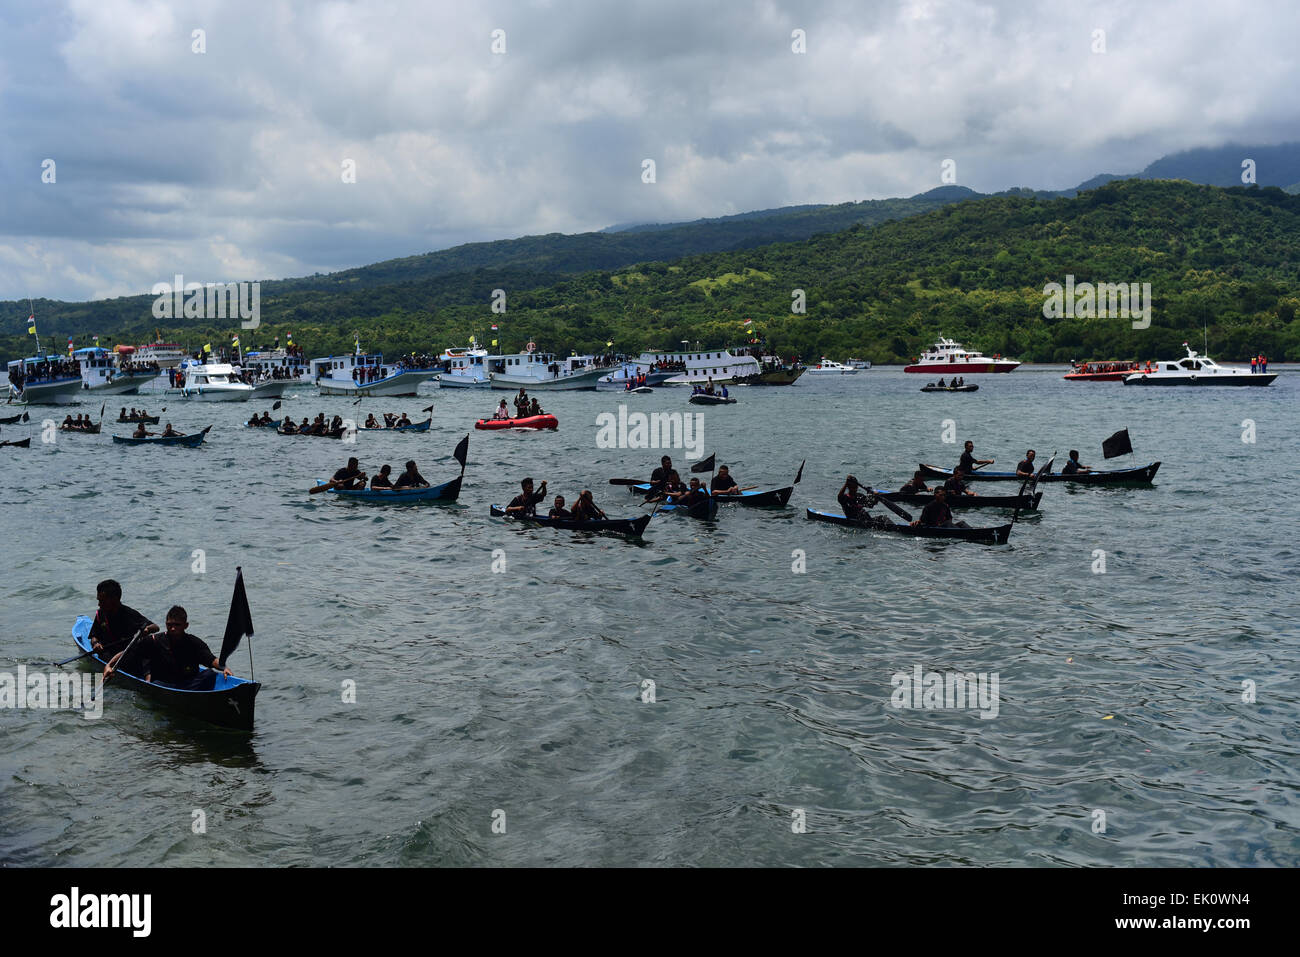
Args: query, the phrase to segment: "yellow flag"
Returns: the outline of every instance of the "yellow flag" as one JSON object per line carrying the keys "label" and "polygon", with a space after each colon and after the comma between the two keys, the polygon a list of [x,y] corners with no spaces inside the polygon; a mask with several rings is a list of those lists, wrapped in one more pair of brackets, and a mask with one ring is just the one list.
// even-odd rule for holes
{"label": "yellow flag", "polygon": [[492,346],[497,346],[498,344],[498,340],[494,339],[490,341]]}
{"label": "yellow flag", "polygon": [[203,350],[204,353],[211,353],[212,349],[211,345],[212,344],[208,343],[204,345]]}
{"label": "yellow flag", "polygon": [[28,333],[35,335],[36,333],[36,325],[34,317],[29,317],[29,322]]}

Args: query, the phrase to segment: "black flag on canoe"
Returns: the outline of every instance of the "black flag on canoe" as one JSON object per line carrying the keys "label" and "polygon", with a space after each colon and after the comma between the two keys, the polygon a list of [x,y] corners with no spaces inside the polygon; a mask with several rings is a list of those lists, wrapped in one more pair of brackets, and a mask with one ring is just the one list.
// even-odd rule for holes
{"label": "black flag on canoe", "polygon": [[1102,442],[1103,457],[1109,459],[1133,452],[1128,431],[1124,429],[1117,432]]}
{"label": "black flag on canoe", "polygon": [[433,411],[433,407],[431,404],[431,406],[424,408],[422,411],[431,413]]}
{"label": "black flag on canoe", "polygon": [[706,459],[693,465],[690,468],[691,473],[713,472],[715,469],[715,463],[716,453],[711,455]]}
{"label": "black flag on canoe", "polygon": [[278,400],[272,405],[272,411],[277,410],[282,406],[282,402]]}
{"label": "black flag on canoe", "polygon": [[466,464],[469,439],[468,433],[458,444],[455,449],[453,455],[456,460],[460,463],[463,470]]}
{"label": "black flag on canoe", "polygon": [[802,461],[796,476],[792,484],[796,485],[800,483],[802,475],[803,468],[806,463],[806,460]]}
{"label": "black flag on canoe", "polygon": [[237,576],[219,659],[219,665],[224,668],[230,655],[234,652],[244,637],[253,635],[254,631],[242,576],[242,570],[237,567]]}

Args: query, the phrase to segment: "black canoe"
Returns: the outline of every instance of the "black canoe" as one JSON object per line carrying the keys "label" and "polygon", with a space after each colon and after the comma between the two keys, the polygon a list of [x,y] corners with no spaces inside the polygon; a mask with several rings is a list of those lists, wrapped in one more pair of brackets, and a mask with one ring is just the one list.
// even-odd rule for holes
{"label": "black canoe", "polygon": [[428,432],[431,426],[432,416],[421,422],[413,423],[406,426],[381,426],[377,428],[372,428],[360,427],[358,431],[384,431],[407,432]]}
{"label": "black canoe", "polygon": [[[1039,477],[1039,482],[1066,482],[1097,485],[1118,484],[1139,484],[1152,482],[1161,464],[1156,461],[1145,467],[1105,471],[1082,472],[1070,474],[1050,473]],[[1012,472],[992,472],[978,468],[966,477],[971,481],[1024,481],[1025,477]],[[924,476],[950,478],[953,470],[940,468],[921,463],[920,468]]]}
{"label": "black canoe", "polygon": [[[946,502],[951,509],[964,508],[1017,509],[1024,511],[1036,511],[1043,494],[1040,490],[1031,495],[946,495]],[[935,499],[933,493],[907,493],[876,489],[872,492],[880,498],[895,502],[924,507]]]}
{"label": "black canoe", "polygon": [[0,441],[0,447],[7,447],[30,448],[30,437],[22,440],[14,441]]}
{"label": "black canoe", "polygon": [[705,393],[696,393],[689,396],[689,402],[694,404],[709,405],[716,405],[735,404],[737,400],[731,397],[723,397],[720,395],[712,395]]}
{"label": "black canoe", "polygon": [[82,434],[95,435],[100,434],[101,427],[101,423],[96,423],[88,428],[80,427],[68,427],[61,424],[58,431],[63,434]]}
{"label": "black canoe", "polygon": [[865,521],[848,519],[840,512],[831,512],[807,508],[807,519],[856,528],[872,530],[913,537],[973,541],[994,544],[1006,544],[1012,527],[1011,523],[993,527],[977,528],[913,526],[894,523],[879,517],[868,517]]}
{"label": "black canoe", "polygon": [[120,416],[116,421],[120,424],[136,424],[140,423],[149,424],[158,424],[160,420],[160,415],[156,416],[147,416],[142,416],[128,417],[124,418]]}
{"label": "black canoe", "polygon": [[[131,688],[144,694],[151,699],[189,716],[226,728],[242,731],[252,731],[254,720],[254,702],[261,685],[257,682],[232,676],[228,678],[221,674],[216,674],[213,689],[209,691],[184,690],[144,680],[125,671],[118,670],[113,677],[112,684]],[[94,619],[79,615],[71,632],[80,652],[90,651],[89,633]],[[101,672],[106,662],[93,653],[90,658]]]}
{"label": "black canoe", "polygon": [[113,442],[122,444],[135,445],[145,445],[152,444],[172,446],[180,446],[193,448],[198,447],[203,443],[212,426],[208,426],[198,433],[170,436],[157,436],[142,438],[137,437],[112,435]]}
{"label": "black canoe", "polygon": [[941,387],[933,385],[929,385],[921,387],[920,391],[925,392],[973,392],[979,389],[978,383],[960,386],[947,386]]}
{"label": "black canoe", "polygon": [[316,437],[340,440],[347,431],[346,429],[340,429],[335,432],[327,432],[323,434],[318,434],[314,432],[306,432],[302,431],[292,432],[286,432],[281,429],[277,428],[277,434],[283,436],[297,436]]}
{"label": "black canoe", "polygon": [[513,515],[507,516],[504,507],[497,505],[492,505],[489,510],[492,517],[509,518],[516,521],[570,530],[617,533],[639,538],[652,517],[649,513],[634,519],[612,519],[580,521],[560,519],[553,519],[543,516],[520,517]]}
{"label": "black canoe", "polygon": [[0,418],[0,425],[6,425],[18,423],[22,419],[22,414]]}
{"label": "black canoe", "polygon": [[282,420],[276,420],[274,419],[266,422],[255,422],[251,420],[245,423],[245,427],[254,428],[276,428],[277,430],[282,423]]}
{"label": "black canoe", "polygon": [[[731,495],[713,495],[719,504],[733,503],[751,507],[783,507],[788,503],[793,491],[793,485],[784,488],[763,490],[750,490]],[[652,487],[651,483],[644,483],[628,487],[633,494],[648,495]]]}

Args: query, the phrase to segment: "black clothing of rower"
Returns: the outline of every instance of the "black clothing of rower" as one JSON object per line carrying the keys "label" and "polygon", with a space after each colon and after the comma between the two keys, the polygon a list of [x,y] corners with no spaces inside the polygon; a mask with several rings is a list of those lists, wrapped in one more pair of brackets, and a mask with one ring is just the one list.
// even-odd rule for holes
{"label": "black clothing of rower", "polygon": [[687,508],[707,500],[709,496],[707,491],[696,478],[692,478],[690,486],[686,491],[669,494],[668,499],[672,504]]}
{"label": "black clothing of rower", "polygon": [[1069,459],[1062,469],[1062,474],[1073,474],[1092,471],[1091,467],[1083,466],[1078,460],[1079,453],[1076,449],[1069,452]]}
{"label": "black clothing of rower", "polygon": [[730,473],[728,466],[723,465],[711,483],[712,494],[740,494],[740,489],[738,483]]}
{"label": "black clothing of rower", "polygon": [[661,466],[655,469],[652,473],[650,482],[656,484],[665,481],[674,470],[673,469],[670,457],[664,456],[661,460]]}
{"label": "black clothing of rower", "polygon": [[506,508],[506,513],[530,517],[535,516],[536,505],[545,498],[547,483],[543,481],[537,491],[533,492],[533,483],[531,478],[525,478],[521,483],[522,494],[513,498]]}
{"label": "black clothing of rower", "polygon": [[147,628],[157,631],[157,626],[136,610],[120,603],[120,586],[111,580],[101,584],[97,590],[101,602],[88,636],[95,651],[108,649],[115,653],[124,649],[129,641],[141,630]]}
{"label": "black clothing of rower", "polygon": [[837,496],[837,500],[844,512],[846,518],[860,521],[869,517],[867,510],[875,504],[874,497],[863,494],[860,490],[860,484],[854,476],[849,475]]}
{"label": "black clothing of rower", "polygon": [[939,497],[925,505],[918,520],[921,526],[947,526],[952,524],[952,514],[946,502]]}
{"label": "black clothing of rower", "polygon": [[365,473],[360,470],[358,461],[355,457],[349,459],[347,465],[334,473],[332,481],[340,487],[345,489],[364,488],[366,478]]}
{"label": "black clothing of rower", "polygon": [[371,489],[393,489],[393,484],[390,478],[391,466],[386,464],[381,467],[380,472],[371,481]]}
{"label": "black clothing of rower", "polygon": [[1016,466],[1016,473],[1018,477],[1027,478],[1033,475],[1035,470],[1033,462],[1034,462],[1035,454],[1034,450],[1028,450],[1024,459]]}
{"label": "black clothing of rower", "polygon": [[412,459],[405,464],[405,470],[402,475],[398,478],[394,484],[394,489],[399,489],[407,487],[428,487],[430,483],[427,482],[418,471],[415,463]]}
{"label": "black clothing of rower", "polygon": [[174,628],[169,624],[167,634],[155,636],[142,652],[143,664],[137,673],[147,680],[179,688],[194,690],[210,690],[215,682],[215,673],[211,670],[201,674],[200,666],[212,668],[217,659],[205,642],[180,628]]}

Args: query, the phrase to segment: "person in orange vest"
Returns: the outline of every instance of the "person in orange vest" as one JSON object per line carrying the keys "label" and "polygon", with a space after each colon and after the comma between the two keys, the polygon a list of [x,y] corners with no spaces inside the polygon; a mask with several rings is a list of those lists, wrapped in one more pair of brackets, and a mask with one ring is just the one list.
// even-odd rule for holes
{"label": "person in orange vest", "polygon": [[1260,373],[1267,373],[1267,358],[1265,354],[1261,353],[1259,357],[1260,365]]}
{"label": "person in orange vest", "polygon": [[1254,374],[1257,372],[1257,364],[1258,360],[1257,357],[1253,356],[1251,358],[1251,373]]}

